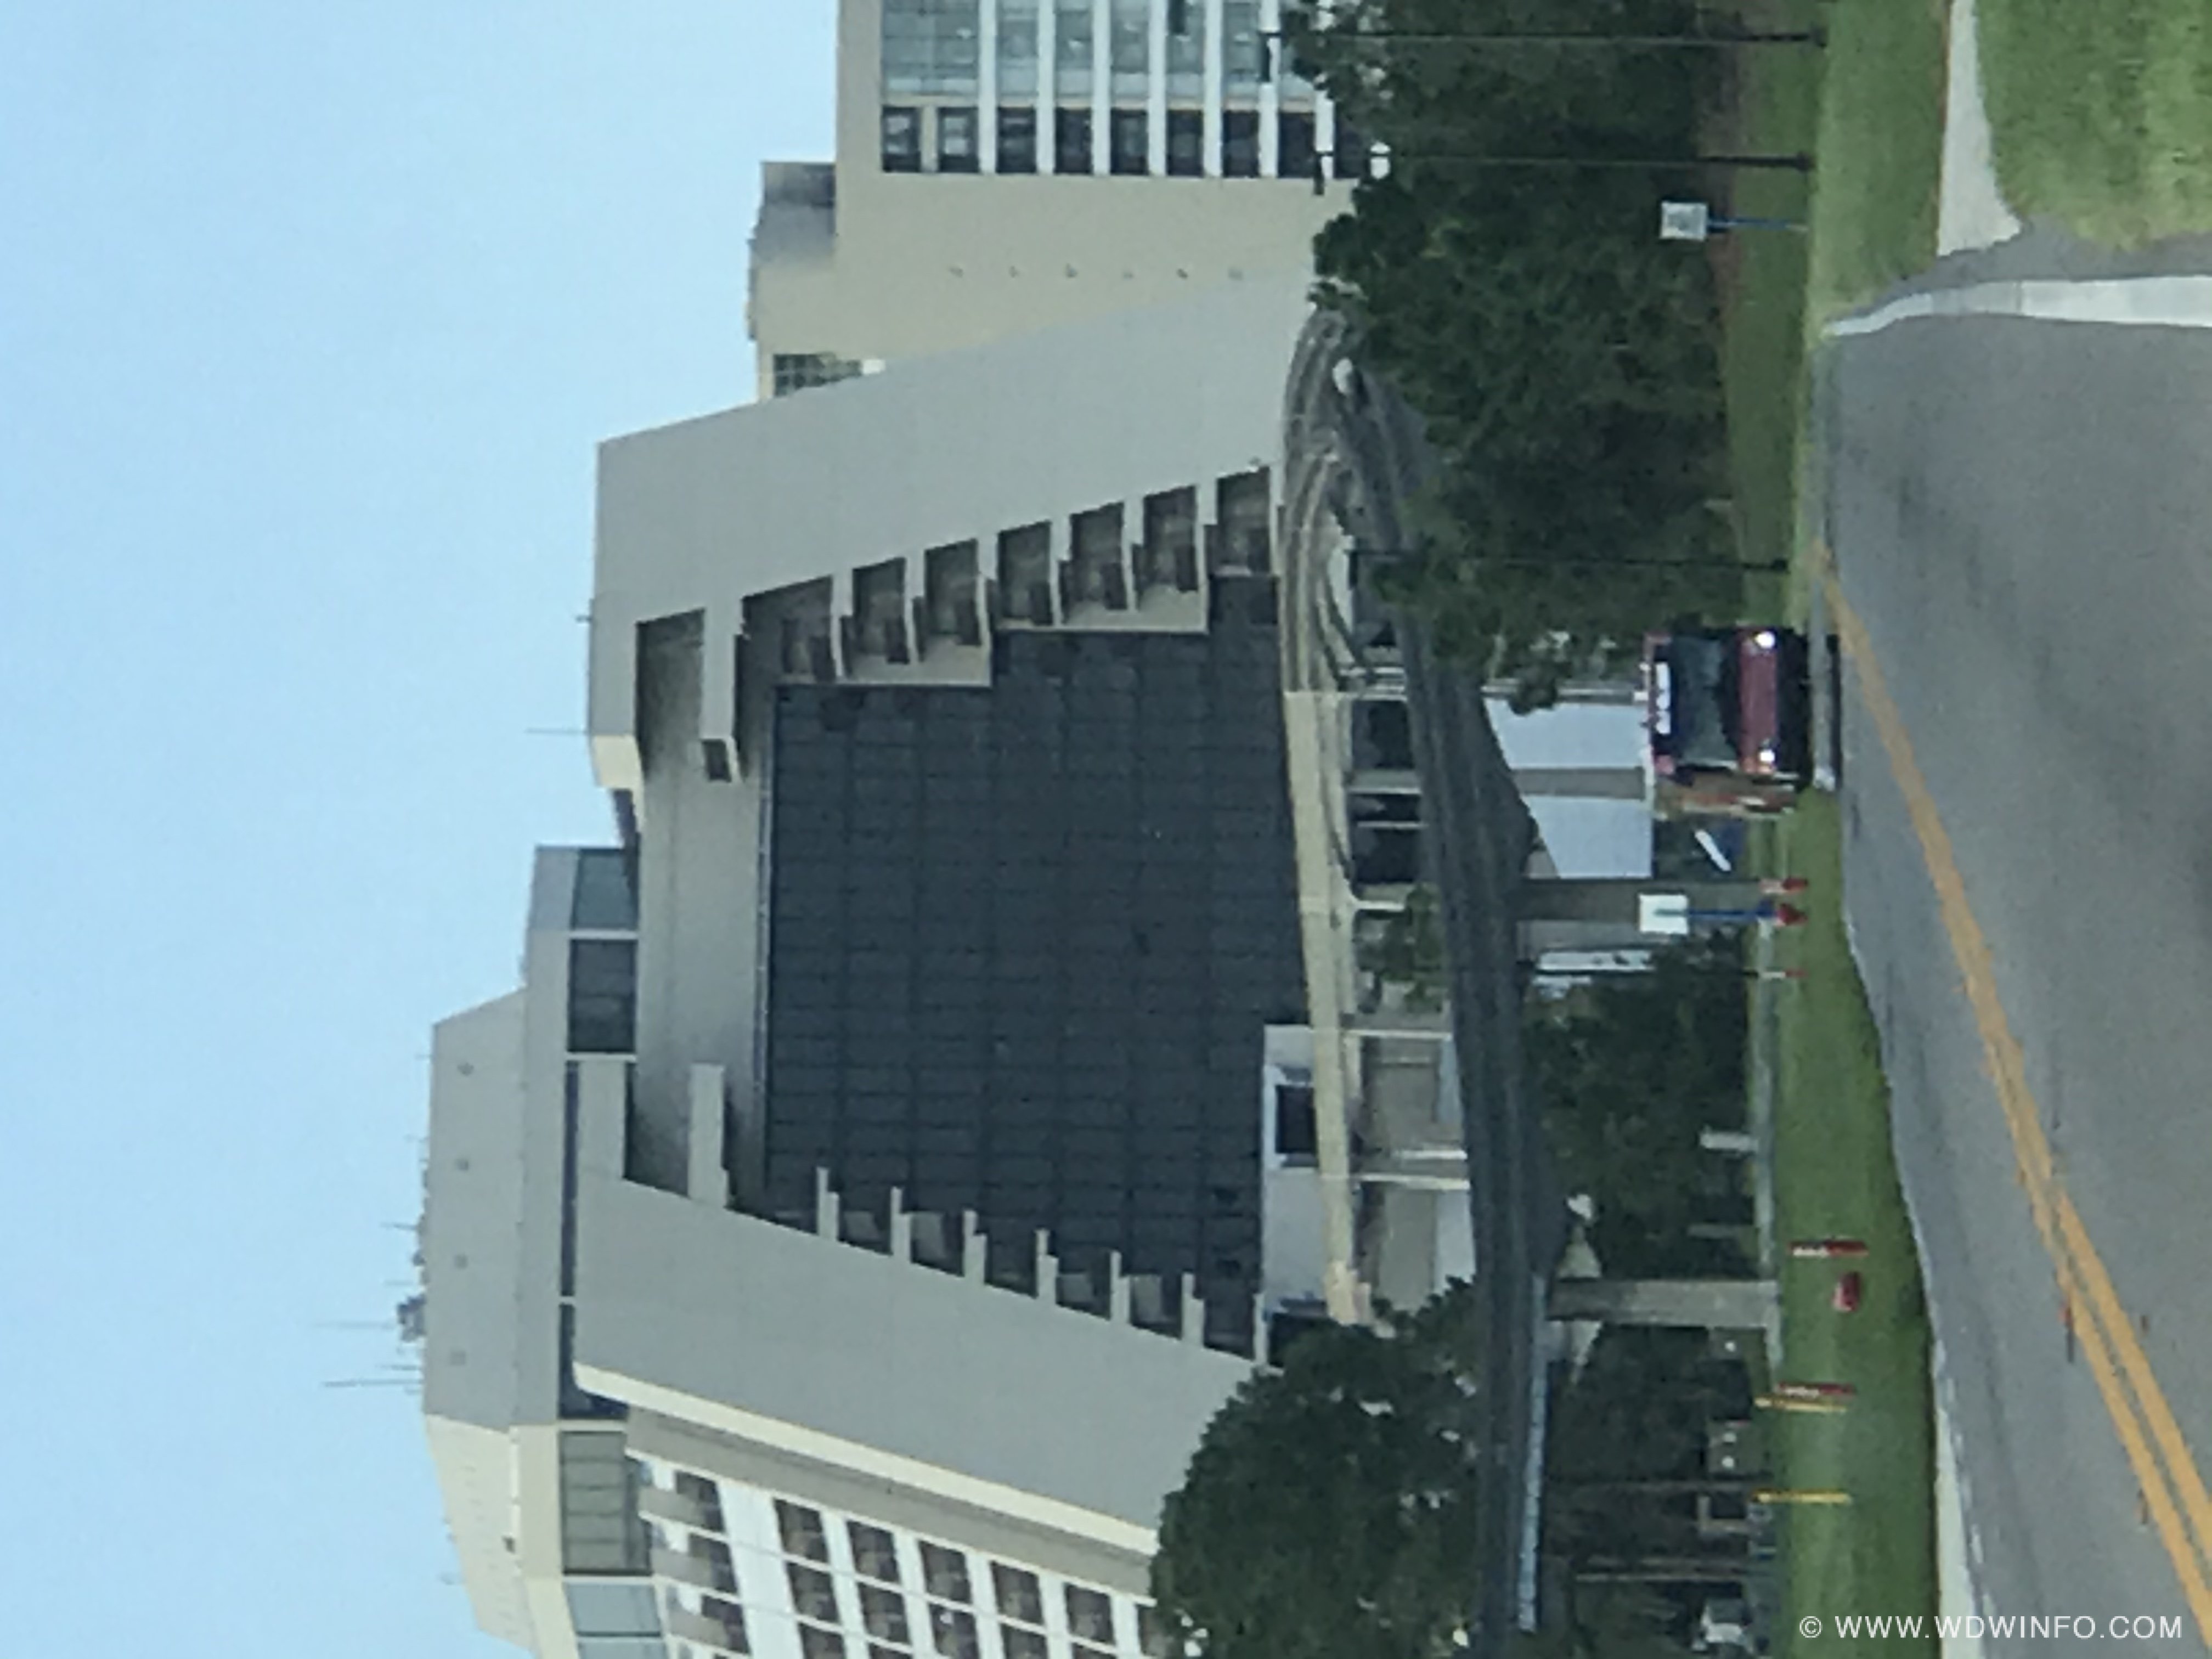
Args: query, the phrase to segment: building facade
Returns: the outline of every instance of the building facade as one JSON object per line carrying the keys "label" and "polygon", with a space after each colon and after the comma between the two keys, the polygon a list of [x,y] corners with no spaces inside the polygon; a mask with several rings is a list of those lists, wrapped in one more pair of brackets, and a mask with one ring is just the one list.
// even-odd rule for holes
{"label": "building facade", "polygon": [[[1304,307],[1290,276],[1142,319],[1126,313],[617,441],[603,453],[589,703],[593,757],[628,828],[622,847],[539,854],[522,990],[440,1029],[423,1236],[425,1408],[465,1576],[484,1626],[552,1659],[658,1659],[665,1653],[1082,1659],[1139,1652],[1151,1635],[1142,1598],[1160,1513],[1207,1420],[1267,1352],[1271,1315],[1314,1300],[1313,1246],[1295,1227],[1298,1131],[1279,1149],[1277,1047],[1304,1018],[1281,747],[1272,548],[1273,387]],[[1030,385],[1064,388],[1053,420],[1006,394]]]}
{"label": "building facade", "polygon": [[763,398],[823,384],[891,362],[1123,310],[1170,303],[1206,289],[1308,269],[1312,236],[1376,161],[1367,142],[1340,123],[1329,100],[1291,73],[1279,49],[1280,0],[841,0],[837,41],[836,155],[831,161],[767,163],[752,248],[749,313]]}

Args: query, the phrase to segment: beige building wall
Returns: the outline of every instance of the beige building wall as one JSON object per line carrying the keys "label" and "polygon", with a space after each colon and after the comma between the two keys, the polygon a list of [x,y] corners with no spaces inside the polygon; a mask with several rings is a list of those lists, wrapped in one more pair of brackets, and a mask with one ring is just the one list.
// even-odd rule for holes
{"label": "beige building wall", "polygon": [[[1314,234],[1349,202],[1351,182],[1334,177],[1338,131],[1328,99],[1286,76],[1260,82],[1233,68],[1267,47],[1253,33],[1279,27],[1278,0],[1188,0],[1190,49],[1205,67],[1195,75],[1168,73],[1170,0],[1134,0],[1146,14],[1149,70],[1141,80],[1112,70],[1109,45],[1117,13],[1127,21],[1128,0],[1092,0],[1093,58],[1079,88],[1053,67],[1062,9],[1052,0],[979,0],[980,72],[974,92],[885,89],[883,0],[841,0],[836,152],[834,164],[769,163],[753,252],[748,320],[759,352],[761,395],[774,393],[775,357],[814,353],[869,367],[1171,300],[1211,286],[1307,269]],[[1004,88],[1001,29],[1034,11],[1044,58],[1034,90]],[[1000,108],[1035,110],[1038,172],[1002,171],[995,118]],[[950,172],[939,144],[940,110],[977,111],[977,169]],[[1091,121],[1091,170],[1054,173],[1054,117],[1066,108]],[[883,115],[887,106],[917,112],[919,171],[885,171]],[[1109,129],[1115,110],[1146,119],[1146,172],[1113,173]],[[1170,108],[1202,124],[1197,176],[1170,176],[1167,136]],[[1224,122],[1250,119],[1259,176],[1225,176]],[[1285,148],[1285,118],[1309,128],[1333,175],[1318,195],[1304,162]]]}

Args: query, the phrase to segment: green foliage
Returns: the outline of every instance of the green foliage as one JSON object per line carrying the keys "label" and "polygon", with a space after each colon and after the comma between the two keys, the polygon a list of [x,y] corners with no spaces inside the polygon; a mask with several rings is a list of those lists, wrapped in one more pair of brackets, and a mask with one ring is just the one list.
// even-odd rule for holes
{"label": "green foliage", "polygon": [[1437,1659],[1451,1652],[1468,1610],[1468,1573],[1476,1537],[1475,1404],[1458,1360],[1466,1295],[1443,1297],[1389,1335],[1362,1328],[1328,1327],[1301,1340],[1279,1372],[1255,1372],[1210,1425],[1179,1491],[1168,1499],[1152,1572],[1152,1593],[1169,1626],[1209,1659]]}
{"label": "green foliage", "polygon": [[1700,112],[1712,92],[1712,52],[1361,40],[1359,34],[1663,32],[1694,25],[1692,7],[1665,0],[1371,0],[1324,27],[1294,11],[1292,56],[1339,103],[1341,119],[1392,148],[1389,175],[1358,185],[1352,211],[1328,225],[1316,240],[1317,298],[1358,323],[1365,356],[1421,414],[1443,466],[1389,595],[1420,613],[1446,654],[1517,679],[1525,706],[1542,706],[1576,665],[1615,668],[1650,624],[1672,616],[1732,616],[1741,594],[1731,530],[1713,507],[1727,489],[1715,290],[1706,261],[1656,236],[1660,196],[1697,188],[1696,173],[1664,167],[1540,169],[1484,165],[1481,157],[1671,160],[1698,154]]}
{"label": "green foliage", "polygon": [[1524,1047],[1550,1149],[1568,1188],[1594,1194],[1600,1215],[1592,1242],[1609,1270],[1648,1273],[1700,1272],[1720,1267],[1712,1243],[1684,1236],[1728,1170],[1698,1146],[1699,1129],[1742,1122],[1747,1009],[1740,946],[1729,939],[1704,939],[1662,951],[1649,974],[1606,979],[1562,999],[1533,1005]]}
{"label": "green foliage", "polygon": [[1388,983],[1406,988],[1407,1007],[1415,1012],[1432,1012],[1443,1006],[1449,969],[1437,895],[1433,886],[1422,883],[1412,888],[1403,908],[1390,915],[1379,930],[1374,945],[1364,955],[1362,965]]}

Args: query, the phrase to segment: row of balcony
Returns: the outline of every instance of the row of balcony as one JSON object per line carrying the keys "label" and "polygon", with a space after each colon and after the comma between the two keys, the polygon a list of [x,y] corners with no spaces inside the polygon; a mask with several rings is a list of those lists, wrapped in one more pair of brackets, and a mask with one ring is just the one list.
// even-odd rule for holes
{"label": "row of balcony", "polygon": [[1202,593],[1207,576],[1267,574],[1273,562],[1269,475],[1262,469],[1218,480],[1212,489],[1212,518],[1201,523],[1200,489],[1188,486],[1146,496],[1135,514],[1118,501],[1074,514],[1060,527],[1042,521],[1000,532],[987,570],[979,542],[970,540],[929,549],[922,555],[918,592],[908,558],[889,559],[853,572],[848,601],[841,606],[836,582],[825,580],[775,597],[772,605],[778,672],[786,678],[825,683],[924,665],[984,647],[989,632],[1006,628],[1110,625],[1115,617],[1153,619],[1163,627],[1202,625],[1204,613],[1183,607]]}

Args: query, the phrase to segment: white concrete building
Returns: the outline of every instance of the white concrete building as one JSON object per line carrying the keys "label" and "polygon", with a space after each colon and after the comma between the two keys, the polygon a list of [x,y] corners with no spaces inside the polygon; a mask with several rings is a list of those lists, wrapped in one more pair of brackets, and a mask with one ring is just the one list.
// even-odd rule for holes
{"label": "white concrete building", "polygon": [[436,1036],[423,1224],[425,1403],[429,1437],[467,1589],[483,1628],[549,1659],[678,1659],[749,1654],[778,1659],[935,1653],[947,1659],[1096,1659],[1141,1653],[1152,1634],[1142,1596],[1160,1498],[1173,1486],[1202,1425],[1245,1374],[1249,1361],[1206,1347],[1197,1328],[1158,1334],[1085,1313],[984,1281],[984,1242],[969,1229],[954,1272],[920,1261],[911,1218],[885,1250],[841,1238],[833,1201],[811,1231],[732,1211],[711,1176],[674,1193],[625,1177],[623,1145],[635,1061],[600,1051],[601,989],[577,972],[591,949],[629,936],[621,852],[550,848],[538,855],[522,990],[444,1022]]}
{"label": "white concrete building", "polygon": [[[835,380],[884,362],[975,343],[1310,266],[1310,240],[1370,164],[1368,144],[1338,122],[1330,100],[1289,72],[1277,46],[1280,0],[839,0],[836,156],[829,162],[769,162],[753,241],[748,322],[758,350],[762,397]],[[1316,161],[1329,182],[1316,192]]]}
{"label": "white concrete building", "polygon": [[[1146,1646],[1143,1596],[1161,1511],[1206,1424],[1291,1320],[1311,1316],[1358,1242],[1325,1218],[1285,745],[1274,571],[1282,379],[1306,312],[1303,274],[1288,269],[1149,310],[1121,310],[612,441],[602,451],[587,713],[592,762],[628,825],[622,848],[540,853],[520,989],[439,1029],[422,1240],[424,1408],[464,1576],[482,1624],[547,1659],[1106,1658]],[[1467,1234],[1438,1203],[1395,1273],[1413,1290],[1467,1266]]]}

